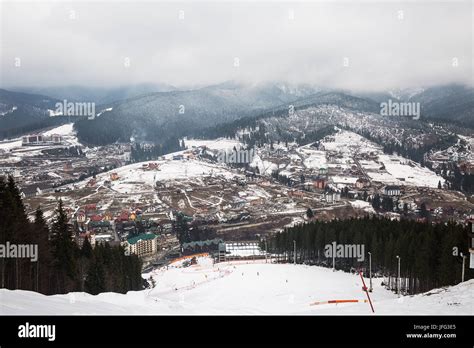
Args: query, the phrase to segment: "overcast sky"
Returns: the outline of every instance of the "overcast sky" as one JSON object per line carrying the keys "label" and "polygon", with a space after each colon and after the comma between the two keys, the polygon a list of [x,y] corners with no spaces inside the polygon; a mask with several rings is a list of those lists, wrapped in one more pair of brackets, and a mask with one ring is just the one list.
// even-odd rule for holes
{"label": "overcast sky", "polygon": [[376,90],[391,88],[426,86],[453,82],[472,83],[473,37],[472,2],[446,1],[431,4],[425,1],[398,2],[385,1],[315,2],[288,3],[275,1],[257,2],[139,2],[133,1],[109,2],[1,2],[1,86],[47,86],[60,85],[117,86],[144,82],[165,83],[177,86],[212,84],[232,80],[254,83],[269,81],[285,81],[295,83],[308,83],[328,87]]}

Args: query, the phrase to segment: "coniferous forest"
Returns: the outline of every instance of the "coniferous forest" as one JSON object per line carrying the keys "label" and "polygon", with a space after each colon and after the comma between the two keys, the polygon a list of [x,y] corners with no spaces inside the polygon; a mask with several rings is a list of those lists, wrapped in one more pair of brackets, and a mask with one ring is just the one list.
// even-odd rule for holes
{"label": "coniferous forest", "polygon": [[157,144],[149,145],[145,146],[138,143],[132,144],[131,149],[131,161],[135,163],[135,162],[139,162],[158,159],[161,156],[174,152],[180,151],[184,149],[179,140],[177,139],[172,139],[164,144]]}
{"label": "coniferous forest", "polygon": [[141,277],[141,262],[136,255],[126,256],[123,247],[112,247],[107,244],[92,247],[87,237],[80,249],[73,240],[67,214],[60,199],[51,227],[48,225],[40,208],[36,209],[34,221],[28,219],[19,191],[12,177],[8,177],[7,182],[0,176],[0,244],[5,246],[7,242],[18,245],[33,244],[38,245],[38,260],[34,262],[27,258],[0,258],[0,287],[10,289],[21,289],[39,292],[47,295],[56,294],[62,294],[75,291],[83,291],[93,294],[97,294],[101,292],[114,292],[125,293],[130,290],[139,290],[143,288],[143,281]]}
{"label": "coniferous forest", "polygon": [[[461,254],[469,256],[468,248],[470,239],[468,235],[469,228],[453,223],[435,225],[406,220],[394,221],[385,218],[367,217],[359,219],[335,220],[328,222],[316,221],[289,228],[267,240],[268,251],[277,254],[286,255],[286,261],[293,261],[294,240],[296,243],[296,263],[315,264],[332,268],[332,258],[325,258],[325,246],[335,241],[338,244],[355,244],[364,245],[365,255],[364,260],[360,262],[355,258],[335,258],[336,269],[347,271],[357,271],[362,270],[367,278],[369,270],[369,260],[368,251],[372,256],[372,275],[390,279],[394,284],[398,271],[398,260],[396,256],[400,256],[400,274],[404,291],[409,294],[414,294],[445,286],[458,284],[461,280],[462,266],[462,259]],[[469,258],[466,258],[465,281],[474,277],[474,273],[469,267]]]}

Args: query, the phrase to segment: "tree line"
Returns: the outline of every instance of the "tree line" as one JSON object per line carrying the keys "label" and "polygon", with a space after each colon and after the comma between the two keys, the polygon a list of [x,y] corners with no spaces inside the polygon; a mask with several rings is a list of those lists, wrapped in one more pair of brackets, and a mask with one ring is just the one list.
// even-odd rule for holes
{"label": "tree line", "polygon": [[[452,161],[448,163],[442,163],[440,167],[435,171],[439,174],[445,179],[446,179],[448,188],[459,191],[469,193],[474,193],[474,174],[470,173],[461,171],[461,170],[457,162]],[[434,170],[430,164],[429,168]]]}
{"label": "tree line", "polygon": [[431,151],[445,149],[455,144],[457,140],[456,136],[452,135],[438,139],[435,143],[410,145],[406,142],[402,145],[398,144],[393,141],[389,141],[382,136],[374,135],[369,131],[357,131],[343,126],[342,128],[355,132],[369,140],[382,146],[383,152],[386,154],[397,154],[405,158],[408,158],[419,163],[423,166],[425,165],[425,154]]}
{"label": "tree line", "polygon": [[69,122],[68,118],[63,116],[50,117],[44,110],[31,106],[19,106],[16,110],[11,113],[4,115],[0,120],[0,139],[11,138],[16,137],[30,133],[36,133],[38,130],[51,127],[56,127]]}
{"label": "tree line", "polygon": [[175,152],[180,151],[185,149],[184,142],[183,140],[182,144],[177,138],[174,138],[163,144],[152,144],[144,145],[137,143],[132,144],[131,149],[131,155],[130,155],[132,163],[151,160],[155,160],[164,155]]}
{"label": "tree line", "polygon": [[[461,253],[468,256],[469,239],[468,234],[469,228],[452,222],[445,224],[429,224],[406,220],[397,221],[378,217],[365,217],[360,219],[334,220],[329,222],[315,221],[293,227],[276,234],[267,241],[268,252],[286,256],[286,260],[293,261],[293,241],[296,241],[296,259],[298,263],[306,263],[332,267],[332,257],[325,257],[325,248],[333,242],[340,244],[364,245],[365,253],[364,261],[360,262],[355,258],[335,258],[336,269],[347,271],[362,269],[367,276],[369,267],[367,252],[371,253],[373,274],[386,277],[397,277],[398,265],[397,254],[401,259],[401,276],[406,284],[406,293],[413,294],[428,291],[434,288],[456,284],[461,281],[462,263]],[[474,277],[474,272],[468,267],[466,259],[465,281]]]}
{"label": "tree line", "polygon": [[210,240],[216,238],[217,236],[215,229],[205,226],[200,226],[200,223],[197,221],[193,221],[190,225],[189,221],[192,220],[185,216],[185,214],[181,212],[176,212],[176,219],[173,223],[173,233],[176,234],[178,240],[181,246],[185,243]]}
{"label": "tree line", "polygon": [[126,255],[125,251],[122,246],[98,245],[92,248],[89,239],[85,238],[81,248],[74,242],[72,227],[68,222],[68,216],[60,199],[52,223],[49,227],[39,206],[35,212],[33,221],[29,220],[17,186],[13,178],[9,176],[7,180],[0,176],[0,210],[2,214],[0,221],[0,244],[4,248],[8,245],[37,245],[38,257],[36,262],[28,258],[0,258],[0,287],[13,290],[18,289],[34,291],[48,295],[55,294],[62,294],[75,291],[83,291],[93,294],[97,294],[101,292],[114,292],[125,293],[131,290],[141,290],[143,286],[143,281],[141,277],[141,262],[136,255]]}

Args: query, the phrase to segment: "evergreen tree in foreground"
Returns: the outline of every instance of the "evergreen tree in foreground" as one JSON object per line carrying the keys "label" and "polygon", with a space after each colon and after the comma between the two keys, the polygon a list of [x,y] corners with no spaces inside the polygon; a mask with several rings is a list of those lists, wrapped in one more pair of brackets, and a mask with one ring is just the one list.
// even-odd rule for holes
{"label": "evergreen tree in foreground", "polygon": [[68,224],[68,218],[63,206],[62,200],[59,200],[58,207],[56,211],[56,216],[51,229],[51,240],[53,245],[54,267],[56,268],[57,290],[58,293],[66,293],[72,291],[77,288],[77,284],[74,283],[77,279],[77,267],[76,263],[77,247],[73,239],[73,235],[69,225]]}
{"label": "evergreen tree in foreground", "polygon": [[0,288],[29,290],[39,292],[47,295],[77,291],[87,291],[95,294],[105,291],[125,293],[131,290],[143,290],[143,281],[141,277],[142,263],[136,255],[127,256],[123,247],[112,247],[107,244],[92,247],[89,239],[85,238],[82,248],[78,247],[74,241],[72,228],[69,224],[69,219],[60,199],[50,229],[40,207],[35,210],[33,223],[28,220],[19,190],[11,176],[6,181],[0,176],[0,210],[2,214],[0,221],[0,244],[32,244],[38,246],[38,258],[36,262],[26,258],[0,258]]}

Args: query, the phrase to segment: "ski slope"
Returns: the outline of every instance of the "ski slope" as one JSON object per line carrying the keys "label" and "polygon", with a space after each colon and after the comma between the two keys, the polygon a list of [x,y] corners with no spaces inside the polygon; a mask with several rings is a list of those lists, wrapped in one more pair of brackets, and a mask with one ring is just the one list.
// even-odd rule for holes
{"label": "ski slope", "polygon": [[[64,145],[53,145],[59,147],[67,145],[68,146],[79,146],[81,145],[78,140],[74,128],[73,129],[74,123],[69,123],[51,129],[47,131],[38,133],[46,136],[50,136],[54,134],[60,135],[63,137]],[[14,139],[8,140],[0,141],[0,150],[9,151],[22,149],[24,151],[26,147],[22,147],[22,136]],[[50,147],[51,145],[44,144],[46,145],[31,147],[27,147],[31,152],[35,152],[42,149],[46,147]]]}
{"label": "ski slope", "polygon": [[[203,257],[198,259],[198,264],[183,268],[181,263],[176,263],[143,275],[147,278],[152,276],[156,282],[156,287],[150,290],[131,292],[126,294],[106,293],[95,296],[84,293],[72,293],[65,295],[46,296],[28,291],[0,290],[0,315],[12,315],[41,314],[45,315],[76,314],[107,314],[114,315],[163,314],[167,315],[184,314],[209,314],[260,315],[268,314],[331,315],[349,315],[353,314],[372,315],[368,303],[309,305],[317,301],[357,299],[362,300],[366,299],[360,276],[320,267],[288,264],[265,264],[263,260],[255,263],[239,262],[213,264],[211,259]],[[398,298],[397,295],[384,289],[380,284],[380,279],[374,279],[374,290],[371,295],[376,314],[444,314],[452,315],[461,314],[474,315],[474,279],[452,287],[434,290],[429,293]]]}

